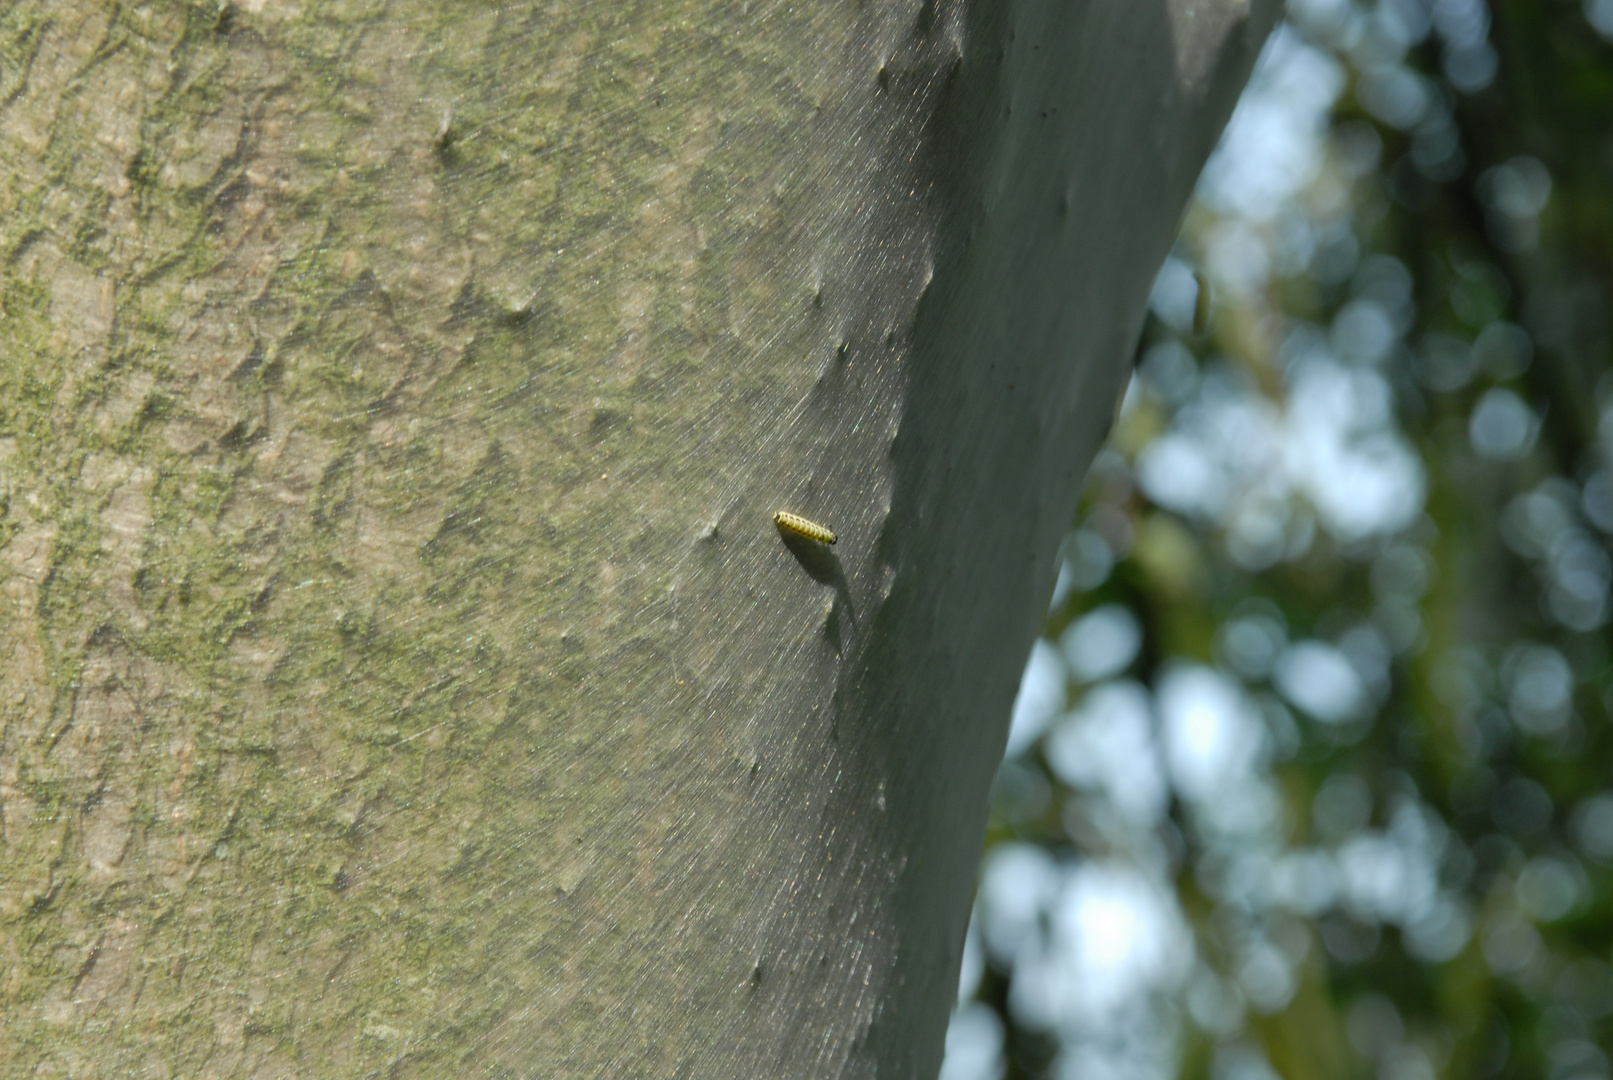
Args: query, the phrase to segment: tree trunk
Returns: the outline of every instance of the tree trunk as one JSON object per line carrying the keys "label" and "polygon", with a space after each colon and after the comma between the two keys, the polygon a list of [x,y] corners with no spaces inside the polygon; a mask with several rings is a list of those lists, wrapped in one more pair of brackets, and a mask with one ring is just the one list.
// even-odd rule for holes
{"label": "tree trunk", "polygon": [[[1038,624],[1083,471],[1108,427],[1156,266],[1275,11],[1275,0],[1106,0],[547,3],[21,0],[0,13],[0,711],[0,1073],[6,1076],[446,1076],[931,1077],[937,1068],[993,776],[1021,663]],[[826,523],[839,536],[832,548],[774,526],[780,508]]]}

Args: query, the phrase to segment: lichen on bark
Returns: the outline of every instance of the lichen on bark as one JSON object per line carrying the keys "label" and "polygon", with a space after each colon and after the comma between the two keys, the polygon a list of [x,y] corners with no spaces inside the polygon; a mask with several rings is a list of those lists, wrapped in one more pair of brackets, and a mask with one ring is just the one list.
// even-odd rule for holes
{"label": "lichen on bark", "polygon": [[[655,928],[654,893],[609,915],[583,893],[592,874],[635,850],[649,863],[673,821],[606,820],[614,789],[663,767],[688,734],[589,700],[602,677],[620,692],[672,680],[668,571],[723,483],[710,420],[812,381],[797,351],[809,320],[761,314],[780,305],[807,311],[807,276],[785,259],[778,240],[816,103],[805,49],[778,50],[779,10],[758,26],[724,5],[239,4],[14,5],[3,18],[5,160],[0,415],[6,507],[3,822],[4,1072],[132,1074],[158,1061],[179,1076],[313,1068],[326,1077],[533,1058],[531,1044],[588,1040],[592,1017],[564,938],[593,941],[593,964]],[[535,1033],[511,1033],[512,1015],[543,996],[556,1000]],[[804,43],[847,32],[841,19],[799,25]]]}

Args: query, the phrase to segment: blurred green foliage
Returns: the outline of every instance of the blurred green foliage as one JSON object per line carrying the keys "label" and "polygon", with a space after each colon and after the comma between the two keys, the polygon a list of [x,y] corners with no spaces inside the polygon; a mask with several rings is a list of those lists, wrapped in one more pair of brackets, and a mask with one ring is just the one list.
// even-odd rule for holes
{"label": "blurred green foliage", "polygon": [[[1261,182],[1226,178],[1239,150],[1237,119],[1159,285],[1122,418],[1092,473],[1048,623],[999,783],[965,989],[979,1005],[960,1011],[943,1076],[1309,1078],[1608,1080],[1613,1036],[1613,753],[1608,537],[1613,531],[1613,377],[1608,366],[1613,289],[1613,0],[1297,0],[1244,107],[1258,114],[1261,76],[1271,119],[1242,117],[1248,147],[1310,137],[1283,127],[1284,98],[1322,93],[1313,157],[1279,195],[1239,205]],[[1127,924],[1089,873],[1107,866],[1165,886],[1160,918]],[[1057,670],[1065,701],[1032,718],[1031,681]],[[1193,270],[1215,283],[1208,330],[1195,333]],[[1133,712],[1151,725],[1133,750],[1115,749]],[[1254,726],[1247,752],[1219,709]]]}

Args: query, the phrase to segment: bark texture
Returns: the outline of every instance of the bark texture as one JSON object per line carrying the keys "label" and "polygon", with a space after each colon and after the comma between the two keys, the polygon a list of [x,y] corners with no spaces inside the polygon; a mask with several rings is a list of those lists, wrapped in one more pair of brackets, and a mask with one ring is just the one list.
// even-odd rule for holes
{"label": "bark texture", "polygon": [[[590,2],[21,0],[0,10],[0,1068],[4,1076],[290,1077],[617,1076],[931,1077],[936,1069],[1006,715],[1087,463],[1108,426],[1157,263],[1276,9],[1274,0],[594,1]],[[777,508],[825,522],[840,535],[832,549],[780,533]]]}

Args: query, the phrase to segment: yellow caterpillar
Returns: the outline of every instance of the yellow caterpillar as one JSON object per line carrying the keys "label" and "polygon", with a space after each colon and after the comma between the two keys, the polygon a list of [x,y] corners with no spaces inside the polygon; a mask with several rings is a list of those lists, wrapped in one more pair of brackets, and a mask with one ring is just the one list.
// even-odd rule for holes
{"label": "yellow caterpillar", "polygon": [[776,511],[772,518],[777,525],[791,532],[809,539],[831,545],[836,542],[836,534],[827,527],[795,514],[784,511]]}

